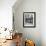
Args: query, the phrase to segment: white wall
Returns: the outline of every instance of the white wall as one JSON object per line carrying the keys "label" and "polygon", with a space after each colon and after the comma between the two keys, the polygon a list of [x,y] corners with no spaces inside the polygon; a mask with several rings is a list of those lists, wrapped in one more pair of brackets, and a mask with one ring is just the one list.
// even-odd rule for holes
{"label": "white wall", "polygon": [[41,23],[41,34],[42,46],[46,46],[46,0],[42,0],[41,3],[41,21],[40,19]]}
{"label": "white wall", "polygon": [[[15,29],[19,31],[17,32],[22,32],[23,33],[23,37],[29,39],[34,40],[36,45],[37,46],[41,46],[41,32],[42,32],[40,27],[41,27],[40,21],[41,22],[40,18],[41,16],[41,0],[22,0],[24,1],[19,4],[21,5],[18,5],[17,9],[15,4],[14,6],[16,7],[13,8],[15,23],[14,21],[15,25]],[[36,12],[36,27],[34,28],[23,28],[23,12]]]}
{"label": "white wall", "polygon": [[10,29],[12,28],[12,7],[16,1],[17,0],[0,0],[0,27],[6,27]]}

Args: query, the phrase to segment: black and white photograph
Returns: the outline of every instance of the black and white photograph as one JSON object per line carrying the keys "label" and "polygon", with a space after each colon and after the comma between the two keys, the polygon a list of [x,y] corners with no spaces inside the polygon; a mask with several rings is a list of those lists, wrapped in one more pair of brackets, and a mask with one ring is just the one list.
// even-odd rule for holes
{"label": "black and white photograph", "polygon": [[35,27],[36,25],[36,19],[35,21],[36,17],[36,13],[34,12],[24,12],[23,15],[23,27]]}

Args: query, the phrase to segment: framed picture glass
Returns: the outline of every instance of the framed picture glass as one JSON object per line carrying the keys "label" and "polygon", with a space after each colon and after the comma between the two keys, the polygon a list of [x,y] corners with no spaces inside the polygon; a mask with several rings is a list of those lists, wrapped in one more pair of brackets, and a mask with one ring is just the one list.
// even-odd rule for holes
{"label": "framed picture glass", "polygon": [[23,15],[23,27],[33,27],[31,28],[36,27],[36,12],[24,12]]}

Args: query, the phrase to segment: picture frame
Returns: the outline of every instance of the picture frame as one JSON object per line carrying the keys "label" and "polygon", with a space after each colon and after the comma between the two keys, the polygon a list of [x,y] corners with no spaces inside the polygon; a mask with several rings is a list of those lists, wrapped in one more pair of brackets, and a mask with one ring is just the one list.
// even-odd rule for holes
{"label": "picture frame", "polygon": [[23,27],[28,28],[35,28],[36,26],[36,12],[23,12]]}

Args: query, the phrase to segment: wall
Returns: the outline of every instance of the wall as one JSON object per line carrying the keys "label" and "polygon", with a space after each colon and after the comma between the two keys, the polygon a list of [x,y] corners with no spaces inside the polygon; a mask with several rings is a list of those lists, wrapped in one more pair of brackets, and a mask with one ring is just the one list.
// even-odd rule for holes
{"label": "wall", "polygon": [[41,17],[40,22],[41,20],[40,24],[41,22],[40,26],[41,25],[40,27],[41,31],[41,34],[42,46],[46,46],[46,0],[42,0],[41,3]]}
{"label": "wall", "polygon": [[[16,7],[13,7],[13,10],[15,22],[14,21],[15,26],[15,30],[18,30],[18,32],[22,32],[23,34],[24,39],[27,39],[25,38],[33,40],[35,42],[36,46],[41,46],[41,27],[40,29],[41,25],[40,26],[41,19],[40,21],[41,13],[41,0],[23,0],[20,4],[20,6],[19,4],[17,8],[15,4],[14,6]],[[36,12],[36,27],[34,28],[23,28],[23,12]]]}
{"label": "wall", "polygon": [[10,29],[12,29],[12,8],[13,4],[17,1],[15,0],[0,0],[0,27],[6,27]]}

